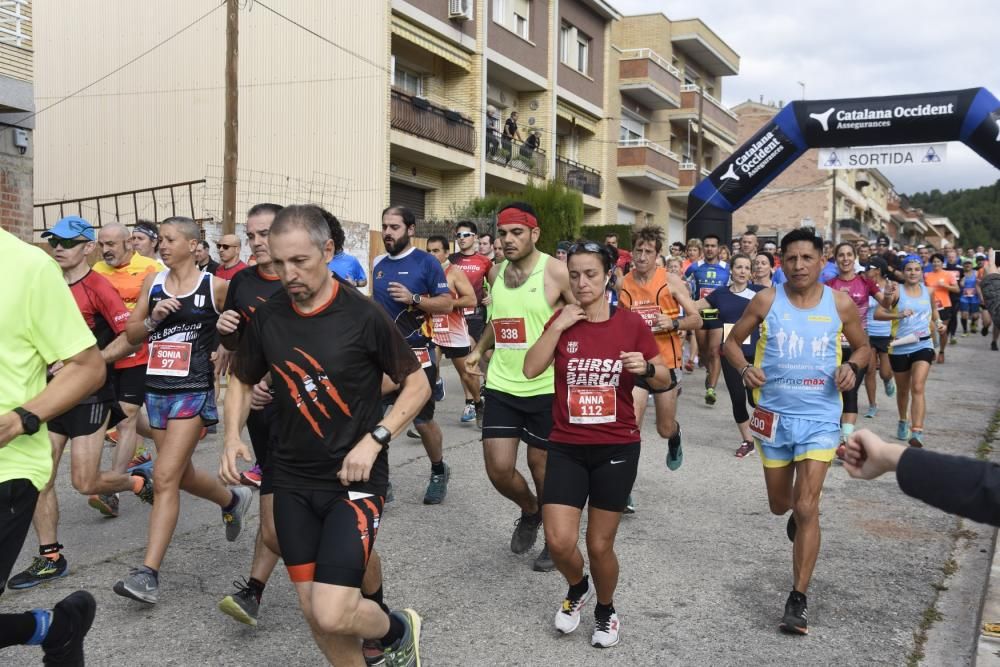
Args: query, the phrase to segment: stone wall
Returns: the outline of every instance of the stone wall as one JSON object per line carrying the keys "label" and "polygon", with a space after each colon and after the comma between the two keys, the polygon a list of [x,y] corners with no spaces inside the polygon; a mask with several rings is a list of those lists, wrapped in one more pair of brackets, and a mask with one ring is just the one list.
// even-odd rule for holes
{"label": "stone wall", "polygon": [[12,136],[13,128],[1,128],[0,133],[0,226],[19,238],[27,242],[32,242],[33,198],[33,168],[32,139],[29,131],[28,151],[23,155],[14,147]]}

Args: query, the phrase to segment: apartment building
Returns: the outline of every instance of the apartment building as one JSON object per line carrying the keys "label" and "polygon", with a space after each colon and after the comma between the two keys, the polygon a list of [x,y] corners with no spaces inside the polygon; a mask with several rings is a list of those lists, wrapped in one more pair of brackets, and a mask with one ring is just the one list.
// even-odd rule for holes
{"label": "apartment building", "polygon": [[[891,182],[877,169],[819,170],[817,149],[809,149],[733,215],[733,233],[736,237],[750,226],[756,226],[758,235],[771,238],[779,237],[796,228],[804,226],[814,227],[819,235],[827,239],[848,240],[871,239],[888,231],[891,220],[889,206],[894,193]],[[745,142],[781,110],[781,105],[747,101],[732,108],[738,119],[738,143]]]}
{"label": "apartment building", "polygon": [[32,3],[28,0],[13,0],[0,3],[0,226],[23,240],[30,241],[33,191],[33,155],[34,101],[33,80],[34,58]]}

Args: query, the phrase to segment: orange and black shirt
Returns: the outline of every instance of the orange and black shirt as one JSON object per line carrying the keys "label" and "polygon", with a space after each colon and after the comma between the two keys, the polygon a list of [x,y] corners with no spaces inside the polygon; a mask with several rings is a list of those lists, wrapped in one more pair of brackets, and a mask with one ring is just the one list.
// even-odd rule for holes
{"label": "orange and black shirt", "polygon": [[279,439],[269,454],[273,467],[274,488],[325,490],[336,488],[384,496],[388,481],[388,456],[384,448],[376,460],[369,481],[342,487],[337,476],[345,456],[381,419],[381,388],[383,373],[398,383],[421,366],[393,322],[378,305],[359,292],[335,281],[333,295],[327,304],[308,314],[299,311],[285,291],[279,292],[258,307],[246,327],[233,363],[233,372],[240,381],[253,386],[269,372],[281,423]]}
{"label": "orange and black shirt", "polygon": [[233,310],[240,314],[240,322],[236,332],[225,336],[220,335],[221,342],[227,349],[236,350],[241,336],[253,314],[260,305],[266,302],[273,296],[282,291],[282,286],[277,276],[270,277],[261,273],[258,266],[246,268],[234,275],[229,286],[223,311]]}

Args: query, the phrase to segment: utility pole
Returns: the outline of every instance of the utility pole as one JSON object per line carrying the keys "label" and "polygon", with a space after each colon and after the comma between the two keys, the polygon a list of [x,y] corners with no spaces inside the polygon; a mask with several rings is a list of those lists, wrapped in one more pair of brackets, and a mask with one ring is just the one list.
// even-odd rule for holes
{"label": "utility pole", "polygon": [[831,226],[832,242],[836,245],[838,238],[838,227],[836,215],[836,197],[837,169],[831,169],[832,178],[831,197]]}
{"label": "utility pole", "polygon": [[698,127],[698,134],[696,147],[695,174],[695,183],[698,184],[702,179],[703,146],[704,130],[703,116],[704,102],[704,91],[700,79],[698,84],[698,113],[697,117]]}
{"label": "utility pole", "polygon": [[223,214],[222,229],[224,234],[235,234],[236,197],[238,154],[238,0],[227,0],[226,5],[227,16],[226,33],[224,158],[223,173]]}

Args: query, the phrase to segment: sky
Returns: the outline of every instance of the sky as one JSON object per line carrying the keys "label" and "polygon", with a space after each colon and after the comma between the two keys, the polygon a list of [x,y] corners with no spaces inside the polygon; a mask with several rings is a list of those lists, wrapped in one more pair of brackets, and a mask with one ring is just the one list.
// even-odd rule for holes
{"label": "sky", "polygon": [[[836,2],[813,0],[740,0],[610,0],[610,4],[625,15],[662,12],[671,19],[700,18],[741,56],[739,75],[722,79],[723,102],[729,107],[744,101],[786,102],[802,98],[804,82],[806,99],[830,99],[927,92],[984,87],[1000,98],[1000,68],[995,59],[996,28],[1000,23],[1000,2],[993,0],[840,0]],[[882,170],[902,194],[938,189],[942,191],[993,184],[1000,176],[1000,172],[959,142],[950,143],[945,165],[902,167]]]}

